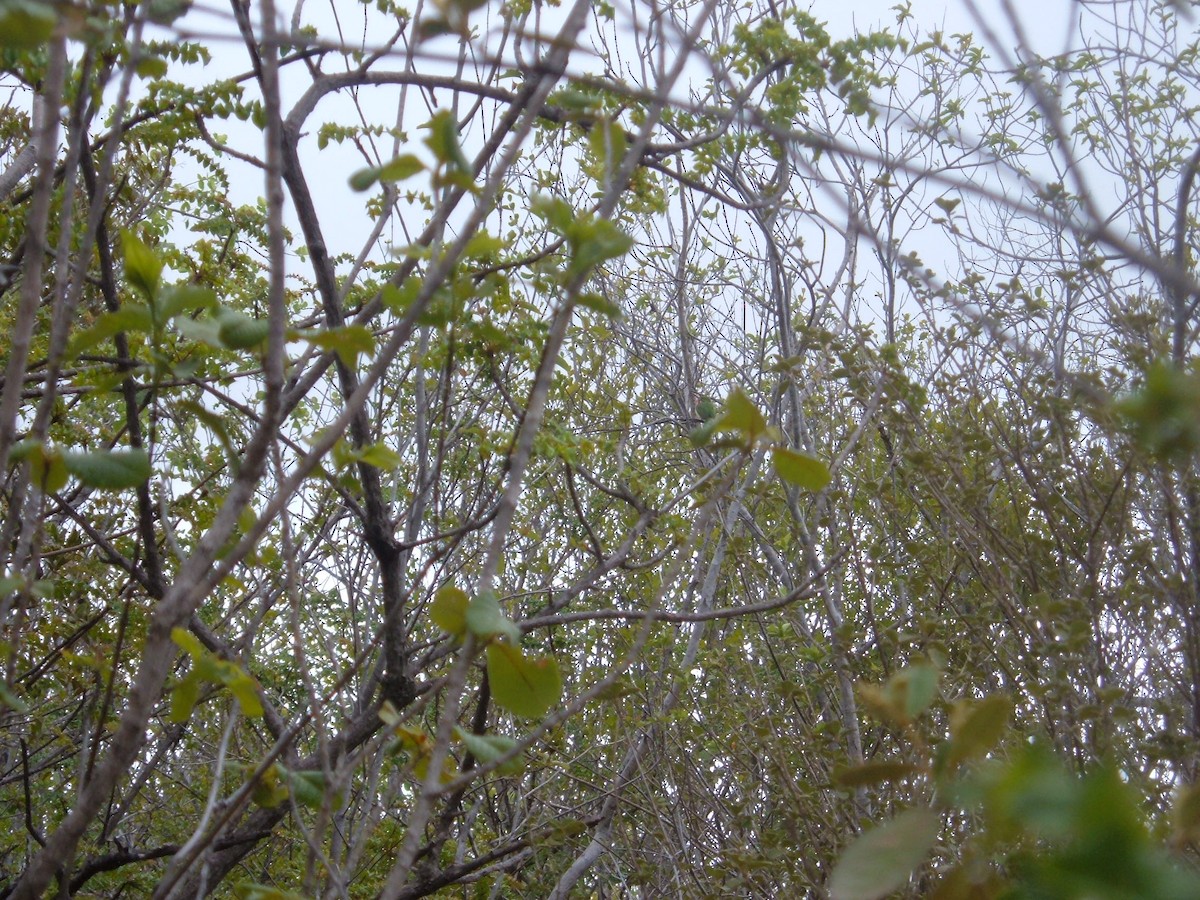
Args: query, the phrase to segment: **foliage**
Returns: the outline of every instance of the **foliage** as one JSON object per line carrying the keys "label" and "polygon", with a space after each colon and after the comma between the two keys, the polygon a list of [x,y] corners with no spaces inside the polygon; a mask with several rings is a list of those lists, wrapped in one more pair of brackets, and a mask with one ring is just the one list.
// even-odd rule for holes
{"label": "foliage", "polygon": [[231,4],[227,16],[183,2],[0,0],[0,462],[0,895],[118,897],[723,896],[1196,897],[1200,811],[1200,395],[1195,264],[1200,44],[1186,3],[1127,0],[1077,5],[1078,27],[1044,54],[1041,24],[993,14],[958,30],[931,28],[927,9],[901,3],[879,27],[849,30],[793,3],[397,3]]}

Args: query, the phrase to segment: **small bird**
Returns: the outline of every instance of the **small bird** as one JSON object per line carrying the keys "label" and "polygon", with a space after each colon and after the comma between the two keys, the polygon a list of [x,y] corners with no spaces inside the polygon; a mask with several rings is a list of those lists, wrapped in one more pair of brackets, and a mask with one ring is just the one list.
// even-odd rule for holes
{"label": "small bird", "polygon": [[713,398],[706,395],[698,395],[695,410],[698,417],[705,423],[714,418],[717,413],[717,408]]}

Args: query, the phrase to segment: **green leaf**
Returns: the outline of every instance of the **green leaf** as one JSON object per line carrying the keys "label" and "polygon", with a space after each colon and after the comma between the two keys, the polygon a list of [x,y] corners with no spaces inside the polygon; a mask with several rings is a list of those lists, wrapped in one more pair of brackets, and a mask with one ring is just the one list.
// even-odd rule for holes
{"label": "green leaf", "polygon": [[10,709],[19,713],[24,713],[28,712],[28,704],[18,696],[12,688],[1,680],[0,683],[0,708],[5,708]]}
{"label": "green leaf", "polygon": [[619,306],[601,295],[593,292],[584,292],[579,294],[578,301],[579,305],[600,313],[612,319],[617,319],[621,317],[621,310]]}
{"label": "green leaf", "polygon": [[896,672],[884,685],[860,684],[860,695],[864,703],[881,716],[901,725],[907,725],[929,706],[937,694],[938,672],[934,667],[925,663],[919,663]]}
{"label": "green leaf", "polygon": [[42,491],[48,494],[62,489],[68,481],[69,473],[64,454],[56,448],[39,447],[40,452],[35,453],[30,457],[31,467],[31,476],[34,482],[38,484]]}
{"label": "green leaf", "polygon": [[[512,751],[519,743],[510,737],[495,735],[478,735],[455,728],[455,735],[474,757],[483,763],[491,763]],[[495,769],[499,773],[505,775],[519,774],[524,769],[525,763],[521,755],[517,755]]]}
{"label": "green leaf", "polygon": [[381,171],[378,167],[369,167],[357,171],[350,176],[349,181],[349,185],[355,192],[362,192],[371,188],[379,179]]}
{"label": "green leaf", "polygon": [[175,627],[171,633],[172,641],[183,650],[188,653],[193,660],[198,660],[208,652],[195,635],[183,628]]}
{"label": "green leaf", "polygon": [[213,433],[217,438],[221,446],[232,475],[236,477],[240,470],[241,456],[235,444],[224,419],[195,401],[185,399],[181,401],[178,408],[182,415],[177,420],[182,422],[186,419],[194,419]]}
{"label": "green leaf", "polygon": [[52,36],[57,19],[51,4],[29,0],[3,0],[0,4],[0,47],[18,50],[33,50],[48,42]]}
{"label": "green leaf", "polygon": [[220,333],[220,323],[212,318],[191,319],[186,317],[179,317],[174,320],[174,326],[180,335],[190,340],[199,342],[212,347],[224,347]]}
{"label": "green leaf", "polygon": [[737,433],[743,437],[747,445],[753,444],[758,438],[766,433],[768,427],[765,419],[741,387],[734,387],[725,401],[723,413],[716,421],[714,430],[718,433]]}
{"label": "green leaf", "polygon": [[425,142],[439,162],[447,166],[455,168],[463,172],[468,172],[470,167],[459,142],[456,117],[449,109],[442,109],[437,112],[425,127],[430,132]]}
{"label": "green leaf", "polygon": [[904,699],[904,710],[909,719],[914,719],[927,708],[936,696],[938,685],[938,672],[934,667],[924,664],[909,666],[893,677],[892,682],[896,690],[901,691]]}
{"label": "green leaf", "polygon": [[358,454],[359,461],[385,471],[390,471],[395,469],[403,462],[403,458],[396,451],[392,450],[382,443],[377,443],[364,448]]}
{"label": "green leaf", "polygon": [[636,694],[637,690],[627,676],[623,676],[607,684],[592,696],[596,702],[613,702],[623,697]]}
{"label": "green leaf", "polygon": [[623,128],[618,124],[606,118],[601,118],[592,126],[588,137],[589,151],[606,172],[610,172],[618,167],[626,151],[628,142]]}
{"label": "green leaf", "polygon": [[326,781],[324,773],[320,771],[287,771],[286,776],[288,789],[299,804],[318,810],[323,804],[326,788]]}
{"label": "green leaf", "polygon": [[1152,454],[1169,459],[1181,459],[1189,457],[1200,449],[1200,373],[1181,370],[1169,361],[1157,361],[1149,367],[1141,387],[1115,404],[1116,412],[1124,418],[1135,440]]}
{"label": "green leaf", "polygon": [[576,222],[568,233],[572,251],[571,260],[566,273],[568,279],[589,273],[593,268],[610,259],[624,255],[634,244],[633,238],[621,230],[613,223],[605,218],[592,222]]}
{"label": "green leaf", "polygon": [[984,755],[999,742],[1007,726],[1013,707],[1011,699],[1003,694],[992,694],[976,702],[960,702],[955,704],[950,717],[951,739],[944,763],[950,767]]}
{"label": "green leaf", "polygon": [[452,635],[460,638],[465,635],[467,628],[467,612],[470,601],[465,591],[450,585],[446,585],[439,589],[433,602],[430,607],[430,615],[432,620],[438,627]]}
{"label": "green leaf", "polygon": [[841,856],[830,878],[829,893],[831,900],[879,900],[905,885],[914,869],[926,859],[937,837],[940,827],[940,817],[931,809],[914,809],[902,813],[890,822],[867,831],[856,839]]}
{"label": "green leaf", "polygon": [[269,324],[267,320],[253,318],[235,310],[224,308],[216,315],[219,325],[218,336],[222,347],[233,350],[241,350],[255,348],[265,341],[269,333]]}
{"label": "green leaf", "polygon": [[338,440],[331,449],[331,457],[335,467],[339,471],[358,462],[359,458],[359,451],[344,438]]}
{"label": "green leaf", "polygon": [[782,447],[772,447],[773,462],[777,473],[785,481],[811,491],[820,491],[831,482],[831,474],[826,464],[817,458]]}
{"label": "green leaf", "polygon": [[404,180],[426,170],[426,166],[418,157],[412,154],[401,154],[377,170],[377,179],[386,182],[394,182]]}
{"label": "green leaf", "polygon": [[168,65],[167,61],[159,57],[148,56],[140,59],[135,68],[136,74],[140,77],[149,79],[160,78],[166,75],[168,70]]}
{"label": "green leaf", "polygon": [[874,761],[855,766],[836,770],[833,775],[834,782],[841,786],[854,788],[890,782],[904,778],[918,770],[913,764],[895,761]]}
{"label": "green leaf", "polygon": [[218,303],[215,292],[210,288],[188,283],[183,283],[168,287],[162,291],[156,305],[159,321],[165,321],[196,310],[212,308]]}
{"label": "green leaf", "polygon": [[198,698],[202,682],[213,682],[228,688],[234,696],[244,714],[252,718],[261,718],[265,711],[257,692],[257,683],[238,663],[217,657],[207,650],[195,635],[184,629],[176,627],[172,631],[172,640],[192,658],[193,668],[177,687],[172,699],[172,716],[183,716],[174,721],[185,721]]}
{"label": "green leaf", "polygon": [[155,325],[150,305],[137,303],[129,303],[117,310],[101,314],[90,326],[74,335],[68,347],[67,353],[71,357],[76,357],[100,343],[110,339],[120,333],[150,333]]}
{"label": "green leaf", "polygon": [[125,274],[130,283],[136,288],[149,300],[153,301],[157,295],[161,284],[162,262],[150,247],[129,230],[123,230],[121,235]]}
{"label": "green leaf", "polygon": [[400,286],[389,284],[384,286],[380,292],[381,301],[388,310],[398,315],[405,314],[419,296],[422,286],[422,278],[410,275]]}
{"label": "green leaf", "polygon": [[575,213],[571,206],[563,199],[544,195],[537,195],[530,201],[530,211],[544,220],[557,233],[566,235],[575,222]]}
{"label": "green leaf", "polygon": [[311,332],[303,332],[299,335],[306,341],[322,350],[335,352],[346,366],[355,366],[359,356],[373,354],[376,347],[375,337],[371,330],[364,325],[352,324]]}
{"label": "green leaf", "polygon": [[711,440],[715,432],[718,420],[714,418],[709,420],[704,424],[690,431],[688,436],[690,442],[693,446],[698,448],[707,445]]}
{"label": "green leaf", "polygon": [[551,656],[533,659],[526,657],[517,645],[498,639],[487,646],[487,669],[493,697],[500,706],[517,715],[529,718],[540,718],[560,701],[562,691],[562,679],[557,660]]}
{"label": "green leaf", "polygon": [[439,16],[427,15],[420,18],[417,29],[417,41],[422,42],[446,34],[452,34],[455,30],[446,19]]}
{"label": "green leaf", "polygon": [[435,187],[453,187],[474,193],[478,193],[478,188],[470,172],[456,167],[450,167],[443,171],[434,180]]}
{"label": "green leaf", "polygon": [[192,0],[150,0],[147,9],[147,17],[149,21],[162,26],[169,26],[182,16],[190,9]]}
{"label": "green leaf", "polygon": [[199,699],[203,681],[196,669],[192,669],[189,673],[177,682],[171,692],[170,710],[168,717],[171,722],[178,723],[186,722]]}
{"label": "green leaf", "polygon": [[468,604],[464,618],[466,626],[475,636],[483,640],[488,640],[494,637],[504,637],[514,643],[520,640],[520,630],[501,610],[497,596],[494,591],[487,591],[472,598]]}
{"label": "green leaf", "polygon": [[4,576],[0,578],[0,598],[6,597],[24,586],[26,580],[19,576]]}
{"label": "green leaf", "polygon": [[469,239],[463,251],[463,257],[467,259],[489,259],[494,257],[507,246],[507,242],[502,239],[492,235],[485,230],[480,230]]}
{"label": "green leaf", "polygon": [[62,455],[66,470],[88,486],[108,490],[121,490],[138,486],[149,478],[152,471],[149,455],[142,449],[86,452],[82,451],[68,451]]}
{"label": "green leaf", "polygon": [[44,492],[51,493],[59,490],[67,483],[69,474],[65,465],[62,452],[56,448],[48,447],[38,440],[26,439],[13,444],[9,457],[15,462],[29,461],[30,467],[30,477]]}
{"label": "green leaf", "polygon": [[265,712],[258,694],[256,681],[241,666],[234,662],[222,659],[219,666],[220,680],[231,692],[245,715],[251,718],[261,718]]}

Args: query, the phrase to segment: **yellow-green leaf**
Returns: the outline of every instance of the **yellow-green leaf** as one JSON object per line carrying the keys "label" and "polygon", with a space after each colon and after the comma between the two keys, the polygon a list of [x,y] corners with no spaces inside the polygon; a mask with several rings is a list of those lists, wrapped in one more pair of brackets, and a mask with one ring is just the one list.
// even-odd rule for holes
{"label": "yellow-green leaf", "polygon": [[156,24],[167,26],[186,13],[191,6],[191,0],[150,0],[147,9],[147,19]]}
{"label": "yellow-green leaf", "polygon": [[275,808],[287,800],[289,795],[285,780],[285,773],[278,764],[272,764],[262,775],[254,787],[251,796],[253,802],[261,807],[269,809]]}
{"label": "yellow-green leaf", "polygon": [[166,75],[168,70],[168,65],[167,61],[159,57],[144,57],[138,61],[135,70],[139,77],[151,79],[156,78],[160,78]]}
{"label": "yellow-green leaf", "polygon": [[54,11],[50,4],[31,0],[6,0],[0,4],[0,47],[21,50],[32,50],[48,42],[52,35],[57,19]]}
{"label": "yellow-green leaf", "polygon": [[170,709],[168,717],[171,722],[178,723],[186,722],[199,699],[202,686],[202,680],[194,668],[184,677],[177,682],[171,692]]}
{"label": "yellow-green leaf", "polygon": [[892,681],[895,689],[903,694],[905,712],[910,719],[914,719],[927,708],[936,696],[938,681],[938,671],[927,663],[910,666],[893,676]]}
{"label": "yellow-green leaf", "polygon": [[926,663],[919,663],[898,671],[882,685],[862,684],[859,689],[862,701],[877,714],[900,725],[907,725],[925,710],[937,695],[938,673],[934,667]]}
{"label": "yellow-green leaf", "polygon": [[463,249],[463,259],[491,259],[508,245],[506,241],[486,231],[477,231],[471,238]]}
{"label": "yellow-green leaf", "polygon": [[363,325],[353,324],[312,332],[303,332],[300,336],[311,344],[323,350],[335,352],[346,366],[354,366],[359,356],[373,354],[376,347],[375,337],[371,330]]}
{"label": "yellow-green leaf", "polygon": [[633,245],[633,238],[624,232],[608,219],[600,219],[595,221],[584,221],[576,220],[567,230],[571,251],[571,259],[566,275],[570,278],[587,273],[596,266],[608,260],[624,255]]}
{"label": "yellow-green leaf", "polygon": [[238,665],[230,661],[222,661],[221,672],[221,681],[229,688],[245,715],[251,718],[261,718],[265,712],[258,694],[256,681]]}
{"label": "yellow-green leaf", "polygon": [[130,283],[145,295],[147,299],[152,300],[156,297],[160,286],[163,263],[150,247],[130,231],[122,231],[121,235],[125,274]]}
{"label": "yellow-green leaf", "polygon": [[111,338],[120,333],[148,333],[153,330],[154,322],[150,306],[146,304],[129,303],[114,311],[104,313],[85,329],[75,334],[68,347],[67,354],[71,357],[75,357],[102,342]]}
{"label": "yellow-green leaf", "polygon": [[184,283],[171,286],[163,290],[156,305],[160,320],[170,319],[193,310],[210,308],[216,305],[217,299],[214,291],[210,288],[188,283]]}
{"label": "yellow-green leaf", "polygon": [[772,452],[773,462],[777,473],[783,480],[811,491],[820,491],[831,482],[831,476],[827,465],[817,458],[782,447],[773,447]]}
{"label": "yellow-green leaf", "polygon": [[619,164],[627,149],[627,139],[623,128],[618,124],[606,118],[601,118],[591,129],[589,135],[589,149],[594,158],[608,171],[614,170]]}
{"label": "yellow-green leaf", "polygon": [[378,711],[378,716],[381,722],[385,725],[394,728],[400,725],[401,717],[399,712],[391,701],[385,700]]}
{"label": "yellow-green leaf", "polygon": [[456,637],[461,637],[466,633],[467,627],[466,615],[470,600],[467,594],[459,588],[448,585],[439,589],[430,609],[431,620],[440,628]]}
{"label": "yellow-green leaf", "polygon": [[191,659],[198,659],[207,652],[196,636],[183,628],[176,627],[172,629],[171,636],[174,643],[190,655]]}
{"label": "yellow-green leaf", "polygon": [[389,162],[377,170],[377,176],[379,181],[392,182],[404,180],[425,170],[426,166],[418,157],[412,154],[402,154]]}
{"label": "yellow-green leaf", "polygon": [[736,433],[742,436],[747,444],[752,444],[766,432],[768,426],[764,417],[741,387],[735,387],[726,399],[722,415],[717,419],[714,430],[719,433]]}
{"label": "yellow-green leaf", "polygon": [[560,701],[562,691],[562,679],[557,660],[552,657],[532,658],[526,657],[519,646],[509,642],[497,640],[487,646],[487,669],[493,697],[500,706],[514,714],[530,718],[541,718]]}
{"label": "yellow-green leaf", "polygon": [[67,483],[69,474],[63,453],[56,448],[49,448],[37,443],[34,453],[29,454],[32,480],[46,493],[53,493],[63,488]]}
{"label": "yellow-green leaf", "polygon": [[904,812],[886,824],[870,829],[855,840],[841,856],[830,878],[829,893],[831,900],[879,900],[905,885],[914,869],[926,859],[940,829],[940,817],[931,809],[915,809]]}
{"label": "yellow-green leaf", "polygon": [[579,305],[600,313],[612,319],[617,319],[621,317],[621,310],[618,305],[599,294],[594,292],[581,292],[578,298]]}
{"label": "yellow-green leaf", "polygon": [[377,443],[364,448],[358,454],[359,460],[368,465],[387,471],[393,470],[399,466],[403,460],[400,454],[381,443]]}
{"label": "yellow-green leaf", "polygon": [[1003,735],[1012,712],[1013,706],[1011,699],[1003,694],[992,694],[976,702],[962,702],[955,704],[950,716],[951,738],[946,757],[946,765],[951,766],[982,756],[992,749]]}

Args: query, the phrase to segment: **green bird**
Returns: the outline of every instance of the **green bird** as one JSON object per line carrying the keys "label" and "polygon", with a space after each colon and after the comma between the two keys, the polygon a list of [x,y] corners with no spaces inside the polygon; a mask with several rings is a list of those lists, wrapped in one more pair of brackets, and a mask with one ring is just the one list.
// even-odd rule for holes
{"label": "green bird", "polygon": [[701,394],[697,399],[696,404],[696,414],[703,422],[707,422],[716,416],[717,412],[716,404],[712,398]]}

